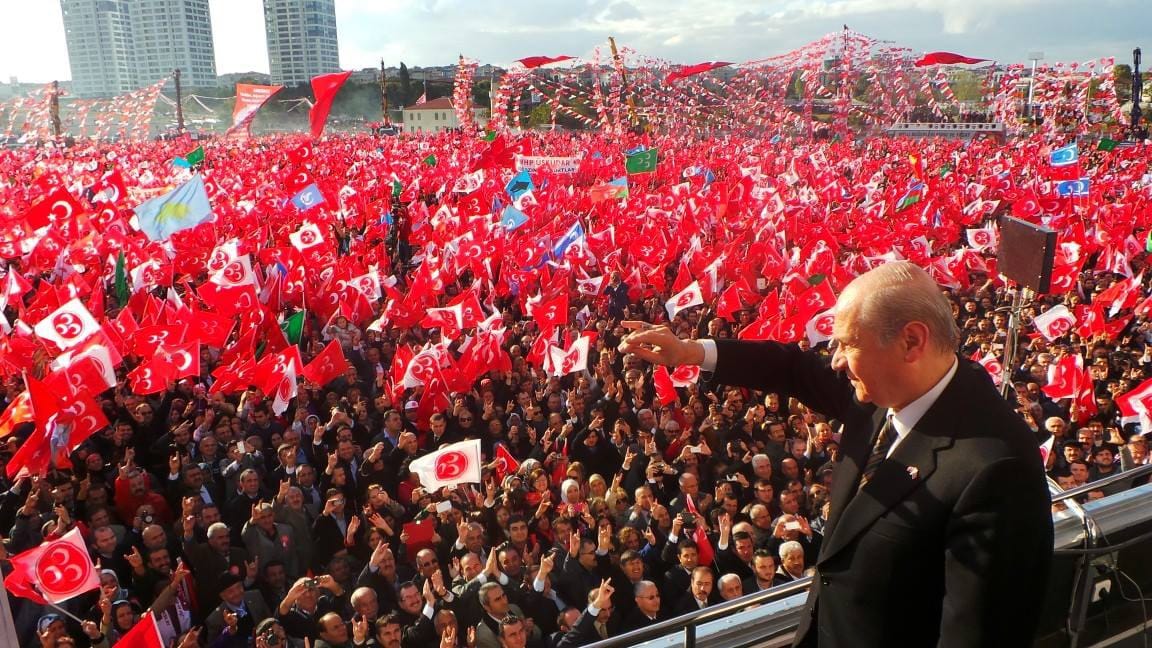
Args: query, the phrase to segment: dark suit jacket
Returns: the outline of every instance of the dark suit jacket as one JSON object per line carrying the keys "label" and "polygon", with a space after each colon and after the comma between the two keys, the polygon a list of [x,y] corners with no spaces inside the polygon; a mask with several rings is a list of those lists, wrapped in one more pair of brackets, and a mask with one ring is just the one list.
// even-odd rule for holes
{"label": "dark suit jacket", "polygon": [[[265,619],[269,618],[271,614],[259,592],[253,591],[244,591],[244,605],[248,614],[238,620],[238,628],[237,639],[241,645],[246,644],[246,638],[250,637],[255,626]],[[224,604],[220,603],[207,617],[205,625],[209,642],[215,640],[221,633],[224,627],[224,621],[223,614]]]}
{"label": "dark suit jacket", "polygon": [[621,632],[628,632],[649,626],[666,620],[672,618],[672,614],[665,612],[663,608],[658,615],[655,621],[651,620],[641,612],[639,608],[634,605],[630,612],[627,613],[620,628]]}
{"label": "dark suit jacket", "polygon": [[[561,638],[556,644],[557,648],[575,648],[598,642],[601,638],[595,627],[596,617],[589,614],[587,605],[581,613],[572,629]],[[612,613],[607,623],[609,638],[624,631],[616,614]]]}
{"label": "dark suit jacket", "polygon": [[831,492],[831,511],[808,600],[796,637],[796,645],[830,647],[964,645],[1031,646],[1042,608],[1053,545],[1050,499],[1034,437],[1022,420],[999,395],[982,367],[961,358],[955,375],[939,397],[858,494],[859,476],[870,450],[870,440],[887,411],[856,401],[849,380],[832,370],[827,361],[789,344],[717,340],[718,362],[714,378],[718,383],[746,386],[795,397],[813,409],[845,423],[841,446],[843,459],[835,470]]}

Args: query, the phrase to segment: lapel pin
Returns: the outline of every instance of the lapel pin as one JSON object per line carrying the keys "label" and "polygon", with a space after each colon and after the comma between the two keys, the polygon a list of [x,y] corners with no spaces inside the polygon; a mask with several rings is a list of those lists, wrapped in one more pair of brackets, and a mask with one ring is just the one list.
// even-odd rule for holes
{"label": "lapel pin", "polygon": [[907,472],[910,478],[914,480],[918,479],[919,471],[917,467],[912,466],[907,468]]}

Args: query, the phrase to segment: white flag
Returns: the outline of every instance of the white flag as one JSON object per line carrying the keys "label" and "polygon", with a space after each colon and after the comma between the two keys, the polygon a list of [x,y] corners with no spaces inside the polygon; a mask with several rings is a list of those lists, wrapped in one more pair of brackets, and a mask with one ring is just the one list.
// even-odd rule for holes
{"label": "white flag", "polygon": [[983,251],[996,248],[999,243],[996,229],[992,227],[984,228],[967,228],[966,234],[969,246],[978,251]]}
{"label": "white flag", "polygon": [[95,333],[101,330],[100,326],[79,298],[74,298],[58,308],[34,326],[34,332],[42,339],[52,341],[63,351],[79,344]]}
{"label": "white flag", "polygon": [[283,376],[278,384],[272,405],[272,409],[275,415],[279,416],[285,411],[289,403],[297,394],[297,378],[295,368],[295,362],[289,362]]}
{"label": "white flag", "polygon": [[820,342],[826,341],[832,338],[833,334],[833,328],[835,316],[834,309],[830,309],[816,314],[806,323],[806,335],[810,344],[814,345]]}
{"label": "white flag", "polygon": [[409,469],[418,475],[422,486],[431,491],[447,486],[463,483],[479,483],[481,479],[481,446],[479,438],[452,444],[415,460],[410,463]]}
{"label": "white flag", "polygon": [[673,319],[677,313],[687,308],[704,304],[701,288],[698,281],[693,281],[690,285],[685,288],[666,302],[666,307],[669,315],[669,319]]}
{"label": "white flag", "polygon": [[208,280],[217,285],[225,287],[236,287],[248,285],[257,286],[257,279],[251,264],[250,255],[243,255],[235,259],[220,270],[210,276]]}
{"label": "white flag", "polygon": [[238,258],[239,254],[238,250],[239,244],[238,239],[234,238],[217,245],[214,249],[206,263],[206,268],[209,273],[214,273],[219,271]]}
{"label": "white flag", "polygon": [[557,376],[563,376],[575,372],[583,371],[587,369],[589,350],[589,337],[581,336],[566,350],[553,346],[549,346],[549,354],[551,361],[550,374]]}
{"label": "white flag", "polygon": [[1069,332],[1076,323],[1075,315],[1063,304],[1059,304],[1036,316],[1033,321],[1038,330],[1049,342]]}
{"label": "white flag", "polygon": [[308,249],[323,243],[325,239],[319,227],[315,224],[311,222],[305,222],[298,231],[288,234],[292,245],[302,252]]}
{"label": "white flag", "polygon": [[379,274],[375,271],[371,271],[363,275],[351,279],[347,282],[360,292],[370,301],[375,301],[380,299],[382,295],[382,289]]}

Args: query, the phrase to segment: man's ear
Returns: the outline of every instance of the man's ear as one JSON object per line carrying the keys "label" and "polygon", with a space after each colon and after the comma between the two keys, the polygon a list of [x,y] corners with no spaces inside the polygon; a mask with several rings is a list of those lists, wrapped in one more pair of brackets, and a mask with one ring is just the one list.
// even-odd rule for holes
{"label": "man's ear", "polygon": [[926,354],[931,343],[930,331],[927,325],[918,321],[913,321],[906,323],[902,330],[901,341],[906,361],[913,361],[918,360]]}

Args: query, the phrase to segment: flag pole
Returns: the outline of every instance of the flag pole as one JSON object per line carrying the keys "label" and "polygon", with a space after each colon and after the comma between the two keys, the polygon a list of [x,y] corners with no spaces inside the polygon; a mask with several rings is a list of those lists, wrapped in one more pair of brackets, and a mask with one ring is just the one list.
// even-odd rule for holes
{"label": "flag pole", "polygon": [[[52,608],[58,612],[77,622],[82,624],[84,620],[63,608],[49,601],[45,597],[45,605]],[[33,583],[30,586],[43,597],[43,592],[37,584]],[[7,596],[6,590],[4,593],[6,600]],[[0,618],[0,622],[4,622],[2,618]]]}
{"label": "flag pole", "polygon": [[10,598],[1,578],[0,580],[0,641],[3,645],[18,646],[19,642],[18,634],[15,628],[10,603]]}

